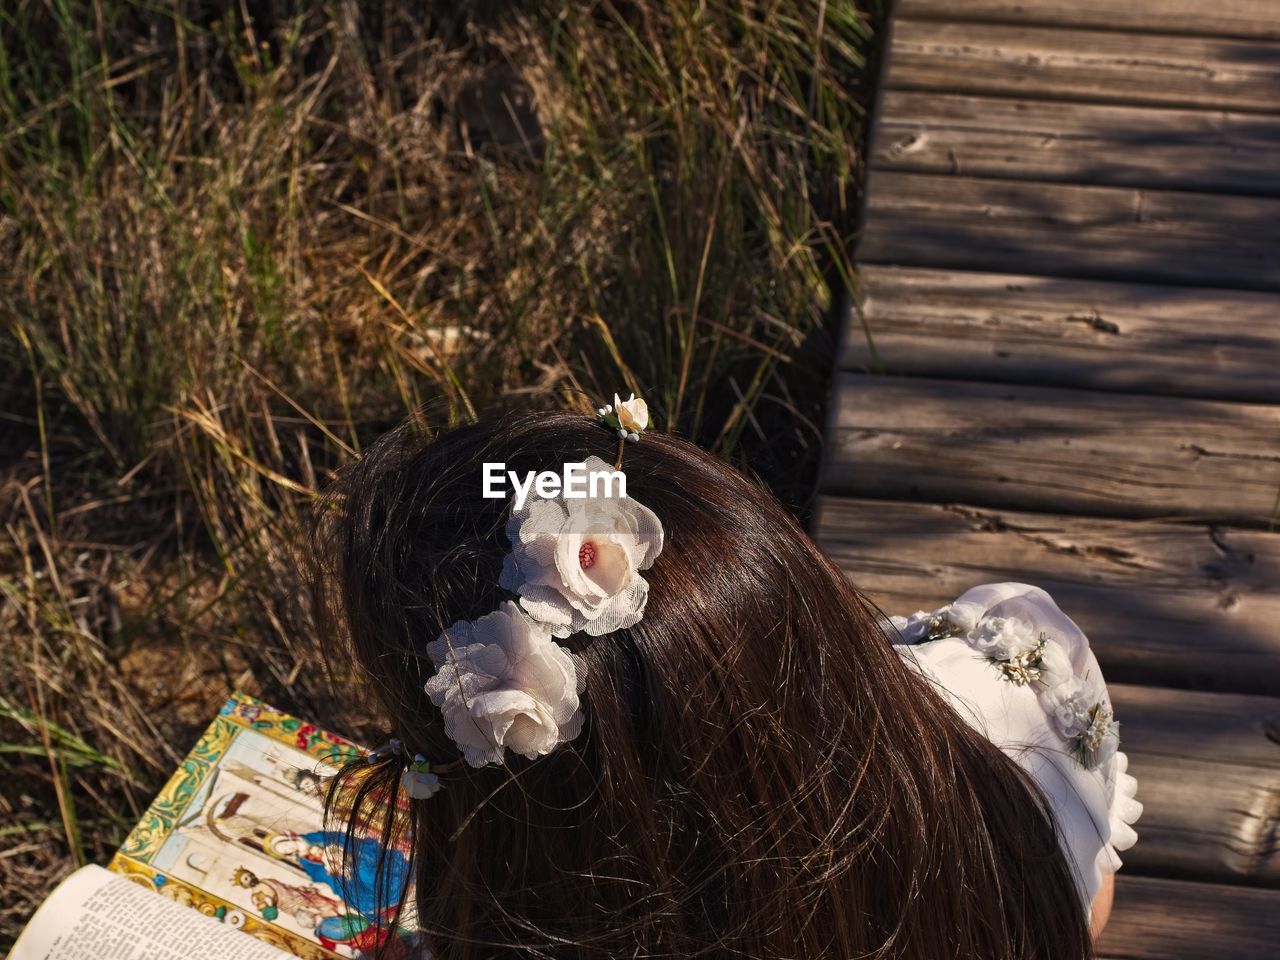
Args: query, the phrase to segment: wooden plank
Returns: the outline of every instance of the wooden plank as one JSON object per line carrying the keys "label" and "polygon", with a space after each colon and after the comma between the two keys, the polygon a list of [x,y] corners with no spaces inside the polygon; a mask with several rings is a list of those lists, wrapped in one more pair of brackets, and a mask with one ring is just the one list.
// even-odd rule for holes
{"label": "wooden plank", "polygon": [[890,373],[1244,400],[1280,402],[1280,295],[1171,286],[1134,285],[1017,275],[902,268],[866,265],[859,270],[861,316],[852,309],[839,360],[844,369]]}
{"label": "wooden plank", "polygon": [[999,178],[1278,196],[1280,192],[1280,117],[1218,111],[1157,108],[888,90],[882,95],[871,155],[872,167],[905,171]]}
{"label": "wooden plank", "polygon": [[1278,112],[1277,92],[1280,88],[1280,45],[1271,40],[1235,40],[1194,35],[1176,36],[1005,24],[957,23],[895,18],[892,45],[883,82],[886,88],[1150,105],[1180,106],[1267,113]]}
{"label": "wooden plank", "polygon": [[1273,516],[1280,487],[1280,407],[1134,394],[843,373],[838,375],[832,436],[823,481],[826,491],[860,496],[911,499],[1120,517],[1180,516],[1264,522]]}
{"label": "wooden plank", "polygon": [[1122,748],[1129,754],[1131,772],[1138,780],[1143,813],[1138,825],[1139,843],[1121,855],[1127,869],[1135,872],[1280,887],[1280,849],[1273,841],[1280,828],[1280,746],[1273,734],[1280,726],[1280,698],[1183,691],[1108,683],[1120,728]]}
{"label": "wooden plank", "polygon": [[1246,289],[1280,289],[1280,200],[1113,187],[1078,186],[876,171],[869,177],[859,258],[861,262],[1213,286],[1234,286]]}
{"label": "wooden plank", "polygon": [[814,527],[815,538],[872,601],[891,614],[939,607],[982,582],[1031,581],[1047,590],[1087,633],[1109,680],[1280,696],[1280,534],[1184,523],[1128,521],[1006,511],[953,504],[902,503],[827,496],[821,499]]}
{"label": "wooden plank", "polygon": [[1280,823],[1280,748],[1268,735],[1280,720],[1280,698],[1168,691],[1154,687],[1115,685],[1112,691],[1125,750],[1130,753],[1131,769],[1140,782],[1139,797],[1146,807],[1138,826],[1140,842],[1122,855],[1128,869],[1139,872],[1270,886],[1280,885],[1280,857],[1273,840]]}
{"label": "wooden plank", "polygon": [[1116,960],[1274,960],[1277,942],[1280,938],[1280,892],[1130,875],[1121,869],[1116,882],[1116,897],[1111,920],[1097,944],[1097,956]]}
{"label": "wooden plank", "polygon": [[1017,24],[1091,28],[1245,38],[1280,39],[1280,5],[1273,0],[1220,0],[1209,7],[1201,0],[1012,0],[897,0],[893,9],[897,18],[936,19],[951,21],[1003,22]]}

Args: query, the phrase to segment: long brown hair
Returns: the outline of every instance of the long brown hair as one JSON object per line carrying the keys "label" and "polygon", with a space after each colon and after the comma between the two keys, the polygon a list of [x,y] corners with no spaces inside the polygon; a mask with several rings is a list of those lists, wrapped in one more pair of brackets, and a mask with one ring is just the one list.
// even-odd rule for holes
{"label": "long brown hair", "polygon": [[[625,447],[626,492],[656,513],[667,532],[667,545],[650,571],[646,614],[637,625],[599,637],[576,635],[565,642],[587,663],[586,725],[578,738],[532,762],[508,752],[505,765],[475,769],[459,764],[436,797],[411,803],[406,822],[386,800],[399,773],[394,764],[351,769],[330,794],[349,798],[334,807],[353,834],[381,822],[385,841],[403,825],[413,850],[416,918],[439,958],[517,957],[578,958],[680,957],[1079,958],[1092,956],[1085,916],[1041,795],[1019,769],[900,661],[869,604],[760,483],[676,436],[652,434]],[[337,479],[313,535],[320,596],[339,674],[355,677],[407,749],[439,760],[459,755],[422,685],[435,672],[425,647],[455,620],[479,618],[509,596],[499,586],[509,503],[480,497],[482,463],[501,462],[522,474],[616,452],[611,433],[585,416],[539,413],[489,417],[427,438],[409,422],[382,437]]]}

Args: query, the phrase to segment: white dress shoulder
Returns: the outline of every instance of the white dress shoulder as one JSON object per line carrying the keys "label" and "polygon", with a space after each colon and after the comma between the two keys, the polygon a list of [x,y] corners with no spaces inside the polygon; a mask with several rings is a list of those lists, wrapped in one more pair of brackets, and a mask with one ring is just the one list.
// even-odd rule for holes
{"label": "white dress shoulder", "polygon": [[905,661],[938,689],[963,717],[1029,773],[1045,795],[1053,813],[1058,834],[1087,910],[1106,876],[1122,865],[1117,852],[1130,848],[1138,838],[1133,826],[1142,812],[1125,754],[1119,750],[1119,729],[1103,677],[1085,635],[1044,590],[1028,584],[1009,582],[979,585],[938,610],[891,617],[885,628]]}

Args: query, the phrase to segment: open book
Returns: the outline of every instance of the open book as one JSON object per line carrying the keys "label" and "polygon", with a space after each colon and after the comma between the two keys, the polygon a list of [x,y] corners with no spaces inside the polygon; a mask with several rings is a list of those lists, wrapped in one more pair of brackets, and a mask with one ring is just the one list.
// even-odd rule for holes
{"label": "open book", "polygon": [[[357,845],[346,876],[341,874],[343,836],[323,829],[322,781],[341,765],[364,755],[364,749],[242,694],[234,693],[105,869],[91,864],[73,873],[43,903],[11,951],[10,960],[276,960],[293,956],[311,958],[370,956],[389,925],[377,923],[384,906],[371,897],[373,885],[359,876],[376,864],[376,841],[367,849]],[[414,945],[404,938],[394,953],[412,954]],[[403,851],[393,851],[393,867],[403,864]]]}

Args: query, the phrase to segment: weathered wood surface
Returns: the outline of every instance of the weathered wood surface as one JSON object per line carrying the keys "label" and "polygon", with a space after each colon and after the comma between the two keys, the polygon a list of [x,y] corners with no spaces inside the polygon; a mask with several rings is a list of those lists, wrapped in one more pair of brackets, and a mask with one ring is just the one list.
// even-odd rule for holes
{"label": "weathered wood surface", "polygon": [[877,170],[869,175],[859,259],[864,263],[935,267],[1280,291],[1280,199],[1113,187],[1037,183]]}
{"label": "weathered wood surface", "polygon": [[1196,692],[1108,683],[1120,728],[1122,748],[1130,758],[1130,772],[1138,779],[1144,811],[1136,827],[1140,835],[1139,843],[1121,855],[1129,871],[1280,887],[1280,755],[1280,698]]}
{"label": "weathered wood surface", "polygon": [[958,23],[898,18],[892,28],[892,45],[883,82],[887,89],[929,89],[949,92],[1101,102],[1190,107],[1269,113],[1275,113],[1280,82],[1280,44],[1271,40],[1239,40],[1195,35],[1133,34],[1116,31],[1054,28],[1009,24]]}
{"label": "weathered wood surface", "polygon": [[876,168],[925,173],[1276,196],[1280,195],[1280,116],[1205,110],[1173,109],[889,90],[883,96],[871,148],[871,165]]}
{"label": "weathered wood surface", "polygon": [[1280,406],[1015,385],[841,373],[838,378],[823,489],[857,496],[928,500],[1107,516],[1149,517],[1174,515],[1262,523],[1273,517],[1280,485]]}
{"label": "weathered wood surface", "polygon": [[896,0],[894,11],[897,18],[938,19],[954,22],[969,21],[1098,28],[1139,32],[1182,33],[1203,36],[1280,39],[1280,5],[1274,0],[1223,0],[1210,4],[1200,0]]}
{"label": "weathered wood surface", "polygon": [[824,496],[812,526],[815,537],[868,597],[886,612],[906,614],[947,604],[975,584],[1013,580],[1041,585],[1085,631],[1109,680],[1280,696],[1280,534],[1197,524],[1122,520],[1018,512],[956,504],[913,503]]}
{"label": "weathered wood surface", "polygon": [[1177,0],[897,0],[873,141],[858,259],[862,288],[842,345],[815,536],[874,602],[896,614],[942,605],[977,583],[1014,579],[1044,586],[1089,635],[1109,680],[1145,812],[1117,883],[1117,902],[1099,957],[1173,960],[1276,957],[1280,936],[1280,577],[1280,326],[1280,1],[1226,0],[1212,6]]}
{"label": "weathered wood surface", "polygon": [[861,317],[851,316],[838,361],[843,369],[930,377],[957,378],[1280,403],[1280,295],[1160,285],[1135,285],[1033,276],[904,268],[865,265],[859,272]]}
{"label": "weathered wood surface", "polygon": [[1098,943],[1098,957],[1111,960],[1274,960],[1280,938],[1280,891],[1256,889],[1130,875],[1122,870],[1116,879],[1116,898],[1111,922]]}

